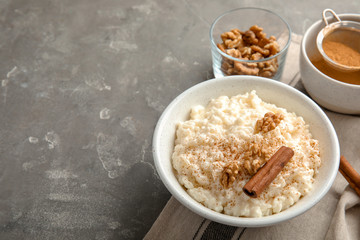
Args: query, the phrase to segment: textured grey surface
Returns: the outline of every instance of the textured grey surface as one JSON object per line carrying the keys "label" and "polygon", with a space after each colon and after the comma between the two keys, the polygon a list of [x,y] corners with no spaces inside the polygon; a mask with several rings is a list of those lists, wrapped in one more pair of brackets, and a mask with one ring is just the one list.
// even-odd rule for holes
{"label": "textured grey surface", "polygon": [[223,12],[237,7],[252,6],[270,9],[283,16],[290,24],[295,33],[302,34],[312,22],[320,18],[322,9],[330,7],[339,13],[360,11],[360,2],[351,0],[337,1],[248,1],[171,1],[149,0],[142,1],[48,0],[0,0],[0,211],[0,239],[140,239],[148,231],[170,196],[155,171],[151,150],[151,139],[157,119],[168,103],[177,95],[190,86],[213,77],[208,32],[212,20]]}

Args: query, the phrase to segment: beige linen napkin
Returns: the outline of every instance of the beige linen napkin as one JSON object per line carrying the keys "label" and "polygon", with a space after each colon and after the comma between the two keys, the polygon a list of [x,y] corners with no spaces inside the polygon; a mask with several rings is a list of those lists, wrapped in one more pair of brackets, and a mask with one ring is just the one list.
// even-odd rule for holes
{"label": "beige linen napkin", "polygon": [[[221,224],[205,219],[189,210],[182,205],[172,196],[169,201],[152,227],[145,237],[146,240],[191,239],[225,239],[233,240],[238,239],[291,239],[295,240],[299,239],[314,240],[322,239],[333,240],[360,239],[360,199],[352,189],[348,187],[344,190],[348,184],[339,173],[332,187],[328,193],[320,202],[307,212],[291,220],[271,227],[255,228],[238,228]],[[358,147],[360,128],[360,116],[343,115],[324,110],[332,122],[338,134],[342,154],[346,156],[349,162],[358,170],[360,170],[360,150]],[[301,36],[292,34],[292,42],[289,48],[283,75],[281,81],[305,92],[302,84],[300,80],[299,67],[299,59]]]}
{"label": "beige linen napkin", "polygon": [[360,235],[360,197],[348,186],[346,190],[342,195],[333,218],[329,229],[326,236],[326,239],[359,239]]}

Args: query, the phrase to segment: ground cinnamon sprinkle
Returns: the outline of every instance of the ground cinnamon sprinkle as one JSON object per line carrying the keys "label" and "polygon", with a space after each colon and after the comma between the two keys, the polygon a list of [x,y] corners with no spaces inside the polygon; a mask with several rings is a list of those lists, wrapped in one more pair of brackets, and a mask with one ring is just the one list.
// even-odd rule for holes
{"label": "ground cinnamon sprinkle", "polygon": [[348,66],[360,66],[360,31],[340,30],[336,30],[324,39],[323,44],[323,49],[327,56],[336,62]]}
{"label": "ground cinnamon sprinkle", "polygon": [[360,66],[360,53],[356,51],[350,47],[340,42],[327,41],[323,43],[323,48],[326,54],[333,60],[343,65],[352,66]]}

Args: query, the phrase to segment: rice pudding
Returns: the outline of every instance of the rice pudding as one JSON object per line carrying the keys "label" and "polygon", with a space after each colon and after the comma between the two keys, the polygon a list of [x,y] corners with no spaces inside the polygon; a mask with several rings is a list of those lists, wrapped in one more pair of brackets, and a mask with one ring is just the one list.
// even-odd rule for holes
{"label": "rice pudding", "polygon": [[[214,211],[234,216],[253,217],[260,217],[278,213],[290,207],[311,190],[318,170],[321,164],[318,141],[312,138],[309,127],[302,118],[294,113],[290,113],[285,109],[262,101],[254,91],[248,93],[231,97],[223,96],[211,100],[207,106],[194,106],[191,110],[189,120],[177,124],[175,146],[172,158],[172,163],[178,180],[192,198]],[[252,176],[281,146],[286,146],[294,150],[294,155],[281,172],[264,191],[256,198],[249,198],[242,189]],[[240,169],[231,181],[224,181],[224,170],[233,166],[235,163]]]}

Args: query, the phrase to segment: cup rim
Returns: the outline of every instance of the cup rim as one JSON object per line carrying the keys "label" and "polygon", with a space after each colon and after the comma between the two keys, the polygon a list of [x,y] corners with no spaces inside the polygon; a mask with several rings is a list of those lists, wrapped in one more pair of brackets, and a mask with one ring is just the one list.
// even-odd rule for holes
{"label": "cup rim", "polygon": [[[245,7],[241,8],[238,8],[227,11],[222,14],[215,19],[210,28],[209,34],[210,36],[210,41],[212,46],[215,47],[216,51],[226,58],[239,62],[248,63],[256,63],[270,60],[275,58],[286,52],[291,42],[291,37],[292,31],[289,24],[282,17],[276,13],[272,11],[266,9],[253,7]],[[258,10],[270,13],[278,17],[286,25],[289,32],[289,37],[287,42],[284,48],[276,54],[270,57],[258,60],[245,60],[237,58],[235,58],[221,51],[217,46],[212,35],[213,35],[213,30],[216,24],[220,19],[226,15],[236,11],[246,10],[250,10],[248,9],[254,10]]]}
{"label": "cup rim", "polygon": [[[337,84],[341,85],[346,86],[357,89],[360,89],[360,85],[352,84],[343,82],[330,77],[322,72],[314,66],[312,62],[310,60],[306,50],[305,43],[309,36],[310,32],[313,32],[315,27],[319,25],[323,20],[321,19],[315,22],[308,28],[303,36],[301,44],[301,50],[306,62],[318,73],[322,76],[334,83]],[[360,14],[344,13],[342,14],[338,14],[339,17],[347,17],[356,16],[360,17]],[[330,17],[326,17],[330,19],[332,18]],[[345,19],[346,21],[348,20],[346,19]]]}

